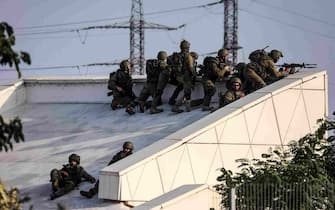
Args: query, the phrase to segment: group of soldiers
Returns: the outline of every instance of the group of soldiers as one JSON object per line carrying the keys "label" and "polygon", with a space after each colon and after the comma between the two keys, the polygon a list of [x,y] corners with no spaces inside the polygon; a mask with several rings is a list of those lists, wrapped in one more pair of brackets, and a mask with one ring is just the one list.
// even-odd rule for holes
{"label": "group of soldiers", "polygon": [[[204,58],[203,65],[197,65],[198,54],[195,52],[190,52],[190,43],[184,39],[180,44],[180,52],[175,52],[169,57],[165,51],[158,52],[157,59],[151,59],[146,61],[146,70],[147,80],[138,98],[134,93],[132,88],[133,84],[131,74],[131,63],[127,60],[123,60],[120,64],[120,69],[110,74],[108,85],[108,89],[112,91],[108,95],[114,95],[111,106],[113,110],[123,107],[129,115],[135,114],[135,106],[139,106],[139,110],[143,113],[146,108],[150,107],[150,114],[157,114],[164,110],[157,107],[162,103],[161,98],[165,88],[169,82],[176,87],[169,99],[169,104],[172,106],[171,111],[176,113],[187,112],[191,111],[191,94],[197,77],[201,76],[201,80],[204,92],[204,96],[201,102],[203,111],[213,111],[218,109],[210,106],[211,100],[216,92],[216,82],[222,80],[226,82],[227,91],[224,93],[219,93],[219,108],[228,104],[252,92],[285,76],[291,69],[277,70],[275,63],[283,56],[281,52],[277,50],[273,50],[268,53],[263,49],[252,52],[249,57],[251,63],[238,63],[235,67],[228,59],[228,49],[219,49],[216,57],[208,56]],[[177,98],[183,90],[183,96],[178,102]],[[153,101],[148,105],[147,100],[151,96]],[[184,104],[184,110],[179,107]],[[201,71],[196,71],[199,66]]]}
{"label": "group of soldiers", "polygon": [[[80,191],[81,195],[87,198],[91,198],[98,193],[99,185],[99,179],[98,181],[92,176],[86,172],[82,166],[80,166],[80,156],[74,153],[69,156],[68,164],[63,165],[62,169],[55,169],[51,170],[50,175],[50,180],[52,189],[52,193],[50,195],[50,199],[52,200],[65,194],[68,193],[77,187],[83,181],[88,181],[91,183],[96,184],[92,188],[87,191]],[[134,147],[134,143],[127,141],[123,143],[122,150],[117,153],[108,164],[108,166],[132,154]]]}
{"label": "group of soldiers", "polygon": [[[200,74],[204,92],[204,97],[201,101],[203,111],[214,111],[218,109],[210,106],[211,100],[216,92],[216,82],[223,79],[226,83],[227,91],[219,94],[219,108],[224,106],[252,92],[276,81],[295,70],[291,68],[279,69],[278,71],[275,64],[283,55],[279,50],[272,50],[268,53],[263,49],[253,51],[249,56],[250,63],[239,63],[234,66],[228,59],[228,49],[219,49],[216,57],[208,56],[204,59],[203,63],[199,72],[197,72],[197,63],[198,55],[194,52],[190,52],[190,43],[184,39],[180,44],[180,52],[176,52],[169,56],[165,51],[160,51],[155,59],[147,60],[146,67],[147,80],[139,96],[135,95],[132,88],[133,82],[130,74],[131,70],[130,62],[127,60],[122,61],[118,70],[110,74],[108,87],[112,92],[113,98],[111,106],[113,110],[122,107],[126,108],[126,112],[131,115],[135,113],[134,107],[138,105],[140,112],[144,112],[146,107],[146,102],[150,95],[153,99],[150,108],[150,113],[154,114],[162,112],[164,110],[157,107],[161,104],[161,98],[165,88],[168,83],[175,85],[175,89],[169,99],[169,104],[172,105],[172,112],[180,113],[184,111],[191,112],[191,95],[195,80]],[[92,188],[87,191],[80,191],[80,195],[90,198],[97,194],[99,186],[99,181],[85,171],[80,165],[80,156],[72,153],[69,157],[69,163],[64,165],[62,169],[53,169],[51,172],[52,193],[49,198],[54,199],[71,191],[85,180],[96,184]],[[134,146],[132,142],[124,142],[122,151],[118,152],[107,165],[109,165],[133,153]],[[182,101],[177,101],[178,95],[183,91]],[[185,110],[180,109],[181,104],[185,106]]]}

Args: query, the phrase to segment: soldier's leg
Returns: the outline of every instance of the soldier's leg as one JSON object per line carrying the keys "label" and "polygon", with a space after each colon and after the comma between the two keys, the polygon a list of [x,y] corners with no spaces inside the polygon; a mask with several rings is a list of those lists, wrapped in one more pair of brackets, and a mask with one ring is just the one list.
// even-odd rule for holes
{"label": "soldier's leg", "polygon": [[211,80],[206,80],[203,85],[204,89],[204,98],[202,110],[205,111],[210,111],[214,108],[209,106],[213,95],[215,94],[216,90],[216,88],[214,84]]}
{"label": "soldier's leg", "polygon": [[159,104],[160,103],[163,92],[169,80],[170,76],[170,71],[168,70],[163,70],[160,74],[156,89],[154,93],[153,100],[150,113],[152,114],[159,113],[163,111],[163,109],[157,109],[157,107]]}
{"label": "soldier's leg", "polygon": [[143,113],[145,108],[145,102],[151,94],[150,84],[146,83],[142,90],[141,89],[140,95],[138,99],[140,110],[141,113]]}
{"label": "soldier's leg", "polygon": [[89,189],[89,191],[80,191],[80,194],[88,198],[91,198],[98,193],[99,185],[99,179],[95,184],[93,188]]}
{"label": "soldier's leg", "polygon": [[192,88],[193,84],[192,86],[192,81],[188,80],[187,79],[184,83],[184,99],[185,111],[190,112],[191,110],[191,94]]}
{"label": "soldier's leg", "polygon": [[169,99],[169,103],[170,105],[174,105],[176,104],[176,100],[179,94],[183,89],[184,87],[183,88],[183,83],[179,83],[175,89],[173,93]]}
{"label": "soldier's leg", "polygon": [[52,200],[65,194],[71,191],[75,188],[75,186],[74,182],[70,181],[66,181],[64,187],[60,188],[56,191],[54,192],[50,195],[50,199]]}
{"label": "soldier's leg", "polygon": [[52,185],[52,191],[56,192],[54,191],[56,191],[60,188],[61,180],[61,175],[59,171],[60,170],[54,169],[50,172],[50,181]]}

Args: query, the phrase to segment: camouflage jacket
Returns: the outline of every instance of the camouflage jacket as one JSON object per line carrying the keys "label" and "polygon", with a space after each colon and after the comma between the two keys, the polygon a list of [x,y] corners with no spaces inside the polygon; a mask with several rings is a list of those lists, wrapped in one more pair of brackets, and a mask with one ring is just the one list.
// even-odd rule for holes
{"label": "camouflage jacket", "polygon": [[68,174],[61,177],[66,181],[72,181],[77,185],[82,181],[86,181],[95,182],[95,178],[86,172],[83,167],[79,166],[74,167],[69,164],[65,164],[67,165],[63,165],[63,167],[60,171],[62,175],[62,171],[67,172],[64,174]]}
{"label": "camouflage jacket", "polygon": [[119,151],[116,155],[114,155],[112,159],[108,164],[108,166],[128,156],[132,154],[132,152],[129,152],[127,153],[123,151]]}
{"label": "camouflage jacket", "polygon": [[236,91],[231,90],[227,90],[224,95],[221,95],[220,98],[219,106],[222,107],[239,99],[242,97],[246,96],[245,95],[244,91],[240,90]]}
{"label": "camouflage jacket", "polygon": [[132,92],[132,86],[133,84],[132,79],[130,75],[124,71],[120,69],[118,69],[115,74],[115,75],[111,81],[109,83],[110,89],[117,92],[118,91],[116,87],[117,86],[121,87],[125,92]]}

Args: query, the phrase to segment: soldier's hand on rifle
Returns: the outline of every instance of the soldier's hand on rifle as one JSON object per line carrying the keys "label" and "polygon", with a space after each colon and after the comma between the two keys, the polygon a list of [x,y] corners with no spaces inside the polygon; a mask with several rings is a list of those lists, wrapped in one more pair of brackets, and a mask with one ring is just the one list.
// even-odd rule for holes
{"label": "soldier's hand on rifle", "polygon": [[62,170],[59,172],[63,175],[61,176],[68,177],[69,176],[68,172]]}
{"label": "soldier's hand on rifle", "polygon": [[123,92],[124,91],[123,88],[122,88],[118,86],[116,86],[116,88],[119,92]]}

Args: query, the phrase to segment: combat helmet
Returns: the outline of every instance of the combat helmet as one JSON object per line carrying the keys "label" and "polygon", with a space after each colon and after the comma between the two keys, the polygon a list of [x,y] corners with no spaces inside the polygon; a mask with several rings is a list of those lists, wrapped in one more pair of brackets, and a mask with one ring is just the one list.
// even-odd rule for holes
{"label": "combat helmet", "polygon": [[186,50],[190,48],[190,42],[189,42],[186,40],[182,40],[180,44],[180,49],[182,50]]}
{"label": "combat helmet", "polygon": [[190,51],[190,55],[191,55],[193,59],[197,60],[199,56],[197,52],[192,51],[191,53]]}
{"label": "combat helmet", "polygon": [[275,50],[271,50],[269,54],[270,57],[276,62],[281,58],[279,57],[283,57],[283,55],[281,51],[274,49]]}
{"label": "combat helmet", "polygon": [[121,61],[120,65],[119,65],[121,70],[125,70],[125,69],[129,66],[127,65],[131,63],[127,60],[122,60],[124,61]]}
{"label": "combat helmet", "polygon": [[228,55],[229,53],[229,51],[225,48],[221,48],[223,49],[219,49],[217,55],[219,57],[224,57]]}
{"label": "combat helmet", "polygon": [[159,60],[163,60],[167,59],[167,55],[166,51],[159,51],[157,55],[157,59]]}
{"label": "combat helmet", "polygon": [[134,146],[132,142],[128,141],[126,141],[123,145],[123,149],[127,149],[126,148],[131,150],[131,152],[134,148]]}
{"label": "combat helmet", "polygon": [[80,163],[80,156],[74,153],[70,155],[69,158],[69,163],[71,163],[73,161],[77,162],[78,166]]}
{"label": "combat helmet", "polygon": [[214,63],[218,65],[219,63],[218,59],[214,57],[210,56],[207,56],[203,61],[203,65],[206,66],[210,63]]}

